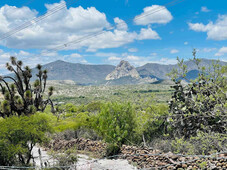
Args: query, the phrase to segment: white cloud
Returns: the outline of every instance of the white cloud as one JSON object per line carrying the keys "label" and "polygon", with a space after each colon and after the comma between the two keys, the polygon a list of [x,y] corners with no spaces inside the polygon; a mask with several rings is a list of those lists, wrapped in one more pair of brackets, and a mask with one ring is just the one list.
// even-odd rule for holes
{"label": "white cloud", "polygon": [[83,56],[77,53],[74,53],[70,55],[71,57],[76,58],[81,58]]}
{"label": "white cloud", "polygon": [[1,60],[9,59],[11,55],[10,53],[4,53],[0,55]]}
{"label": "white cloud", "polygon": [[187,40],[185,43],[184,41],[184,45],[188,45],[188,44]]}
{"label": "white cloud", "polygon": [[124,20],[120,19],[117,17],[115,18],[114,19],[115,24],[116,22],[117,28],[118,30],[122,30],[127,31],[128,29],[128,27]]}
{"label": "white cloud", "polygon": [[116,53],[110,53],[106,52],[108,53],[101,52],[97,52],[97,53],[90,55],[84,55],[86,56],[90,56],[103,57],[113,57],[114,55],[114,57],[119,55]]}
{"label": "white cloud", "polygon": [[146,28],[142,28],[139,35],[138,36],[138,40],[152,39],[157,40],[157,39],[161,39],[156,31],[154,31],[150,28],[144,29]]}
{"label": "white cloud", "polygon": [[94,37],[90,39],[88,39],[75,46],[72,47],[75,49],[81,48],[83,47],[87,47],[87,51],[91,52],[95,52],[97,49],[116,48],[132,42],[136,39],[138,35],[137,34],[136,32],[129,32],[115,29],[112,33],[111,31],[107,31],[97,37]]}
{"label": "white cloud", "polygon": [[[136,25],[145,25],[157,23],[160,24],[165,24],[169,22],[173,19],[173,17],[166,7],[157,5],[153,5],[148,7],[147,7],[143,9],[143,13],[139,15],[134,18],[134,21]],[[163,10],[160,10],[161,9]],[[156,11],[158,12],[155,12]]]}
{"label": "white cloud", "polygon": [[[104,13],[99,12],[96,8],[92,7],[85,9],[80,6],[76,8],[63,9],[50,16],[39,22],[34,24],[28,28],[21,31],[13,35],[12,38],[9,38],[4,41],[1,41],[1,44],[8,47],[17,48],[50,48],[68,41],[72,35],[83,36],[89,33],[93,33],[102,30],[110,25],[107,21]],[[38,12],[33,11],[26,7],[19,8],[6,5],[0,8],[0,21],[1,19],[0,28],[0,34],[3,34],[12,29],[13,26],[21,24],[34,18],[38,16]],[[47,9],[47,14],[50,13],[51,9],[59,5],[63,5],[65,4],[64,0],[58,3],[46,5]],[[4,12],[9,10],[8,9],[18,11],[12,14],[9,12]],[[21,15],[16,15],[18,13]]]}
{"label": "white cloud", "polygon": [[218,18],[215,23],[211,22],[210,22],[206,25],[202,23],[189,23],[189,28],[192,30],[199,32],[207,32],[207,39],[218,40],[227,40],[227,15],[219,15]]}
{"label": "white cloud", "polygon": [[[0,41],[0,45],[10,48],[29,49],[51,49],[64,44],[64,43],[73,41],[75,43],[70,43],[65,46],[64,50],[75,49],[84,49],[87,51],[93,52],[99,49],[116,48],[135,41],[135,40],[154,39],[160,39],[157,32],[149,28],[147,29],[142,29],[139,33],[132,31],[128,31],[128,27],[124,20],[117,17],[113,19],[116,25],[116,29],[107,31],[111,24],[107,20],[105,13],[100,12],[94,7],[84,9],[83,7],[72,7],[63,9],[48,17],[41,21],[36,23],[33,19],[39,15],[37,11],[29,9],[28,7],[19,8],[6,5],[0,8],[0,35],[6,33],[11,30],[15,25],[19,25],[27,21],[33,20],[33,25],[28,28],[21,31],[4,40]],[[61,1],[60,3],[48,4],[45,5],[47,9],[47,15],[51,12],[54,7],[61,5],[65,5],[65,1]],[[16,11],[13,14],[8,11]],[[101,34],[96,35],[94,34],[102,32]]]}
{"label": "white cloud", "polygon": [[203,52],[204,52],[208,53],[216,50],[216,48],[203,48]]}
{"label": "white cloud", "polygon": [[131,48],[127,50],[130,52],[138,52],[138,49],[136,48]]}
{"label": "white cloud", "polygon": [[109,57],[108,60],[111,61],[120,61],[122,59],[118,57],[116,57],[112,56],[114,57]]}
{"label": "white cloud", "polygon": [[41,53],[42,56],[50,57],[54,57],[58,56],[58,53],[53,51],[52,52],[50,51],[43,50]]}
{"label": "white cloud", "polygon": [[178,53],[180,51],[176,49],[173,49],[169,52],[172,54]]}
{"label": "white cloud", "polygon": [[219,49],[219,51],[214,55],[217,56],[222,56],[227,55],[227,47],[223,47]]}
{"label": "white cloud", "polygon": [[19,56],[29,56],[30,54],[30,53],[22,50],[19,52]]}
{"label": "white cloud", "polygon": [[165,64],[165,65],[172,64],[176,64],[177,62],[177,60],[176,59],[166,58],[162,58],[156,57],[158,58],[149,57],[133,56],[129,56],[131,57],[127,56],[129,57],[123,58],[128,61],[132,64],[136,66],[141,66],[145,64],[150,63]]}
{"label": "white cloud", "polygon": [[160,60],[156,62],[156,63],[168,65],[169,64],[176,64],[177,62],[177,60],[176,59],[166,58],[161,58]]}
{"label": "white cloud", "polygon": [[124,59],[131,61],[137,61],[141,59],[137,56],[130,55],[128,56]]}
{"label": "white cloud", "polygon": [[210,12],[210,11],[206,6],[202,6],[204,7],[201,7],[201,11],[204,12]]}
{"label": "white cloud", "polygon": [[206,25],[205,25],[201,23],[197,23],[193,24],[194,23],[189,23],[189,25],[190,29],[198,32],[200,31],[205,32],[210,30],[211,28],[212,30],[212,23],[210,23]]}

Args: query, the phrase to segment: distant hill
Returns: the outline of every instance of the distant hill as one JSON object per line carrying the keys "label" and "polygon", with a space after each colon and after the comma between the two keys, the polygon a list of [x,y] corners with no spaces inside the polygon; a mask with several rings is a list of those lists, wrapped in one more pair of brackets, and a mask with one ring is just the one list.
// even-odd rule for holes
{"label": "distant hill", "polygon": [[190,70],[186,75],[185,79],[186,78],[188,80],[192,80],[196,79],[199,75],[199,73],[202,73],[197,70]]}
{"label": "distant hill", "polygon": [[139,74],[141,78],[145,78],[150,77],[148,78],[160,80],[160,78],[155,76],[146,69],[142,69],[138,71]]}
{"label": "distant hill", "polygon": [[[176,65],[165,65],[153,63],[148,63],[140,67],[135,68],[125,61],[120,62],[120,64],[116,67],[112,65],[93,65],[74,63],[70,63],[59,60],[54,62],[43,65],[43,69],[48,69],[48,80],[71,80],[78,84],[82,85],[115,84],[113,85],[122,84],[134,84],[153,83],[157,80],[157,83],[166,83],[166,81],[163,82],[162,80],[170,79],[165,75],[175,68],[179,67]],[[189,71],[186,77],[189,79],[195,79],[198,75],[198,70],[196,70],[196,65],[191,61],[185,61]],[[205,66],[207,68],[212,65],[212,60],[202,59],[201,66]],[[35,80],[35,75],[38,71],[34,68],[32,72],[33,74],[33,80]],[[227,62],[220,62],[220,65],[226,65]]]}
{"label": "distant hill", "polygon": [[[45,65],[43,65],[43,69],[47,69],[48,71],[48,80],[72,80],[79,84],[96,84],[104,80],[105,80],[106,76],[115,69],[115,66],[109,65],[91,65],[75,63],[64,62],[64,61],[59,60]],[[37,72],[33,69],[33,73]]]}
{"label": "distant hill", "polygon": [[[170,72],[171,72],[172,69],[178,67],[177,64],[173,65],[165,65],[153,63],[148,63],[140,67],[137,67],[137,71],[140,72],[142,69],[144,73],[145,69],[146,71],[151,73],[152,76],[155,76],[161,79],[167,79],[169,78],[165,75]],[[196,64],[192,61],[186,61],[185,63],[187,66],[189,72],[188,74],[189,77],[195,77],[191,75],[194,73],[197,74],[195,70],[197,69]],[[212,60],[205,59],[201,59],[200,67],[201,66],[205,66],[207,68],[212,65]],[[226,65],[227,63],[227,62],[220,61],[219,65]],[[194,70],[195,71],[191,72],[190,71]]]}

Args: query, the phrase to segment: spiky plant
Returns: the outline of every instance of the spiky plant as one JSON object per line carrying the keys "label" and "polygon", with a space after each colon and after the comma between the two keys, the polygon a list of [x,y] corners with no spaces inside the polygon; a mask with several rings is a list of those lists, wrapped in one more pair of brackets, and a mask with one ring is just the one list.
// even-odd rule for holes
{"label": "spiky plant", "polygon": [[[0,86],[1,92],[5,99],[1,103],[0,112],[0,116],[4,117],[12,115],[20,115],[24,114],[26,115],[34,113],[37,111],[44,111],[47,105],[50,104],[52,112],[56,112],[55,111],[53,103],[50,98],[52,96],[54,88],[50,86],[47,99],[43,98],[46,87],[47,75],[47,70],[42,70],[42,66],[39,64],[37,65],[38,73],[36,74],[37,78],[32,86],[30,81],[32,77],[31,69],[27,65],[22,69],[23,63],[22,61],[18,61],[15,57],[10,57],[10,63],[6,63],[6,68],[11,72],[15,74],[15,78],[12,76],[0,76]],[[11,81],[7,81],[7,79],[10,80]]]}

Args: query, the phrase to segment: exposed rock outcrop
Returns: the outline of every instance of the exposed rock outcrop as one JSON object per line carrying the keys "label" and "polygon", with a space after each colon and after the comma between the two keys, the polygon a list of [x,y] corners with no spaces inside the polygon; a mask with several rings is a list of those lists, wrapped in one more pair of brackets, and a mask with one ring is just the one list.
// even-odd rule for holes
{"label": "exposed rock outcrop", "polygon": [[115,70],[111,72],[111,73],[106,76],[106,80],[113,80],[118,79],[122,77],[131,76],[133,78],[139,79],[140,77],[140,76],[136,69],[134,68],[136,67],[131,66],[129,62],[127,61],[122,60],[119,64],[115,69]]}

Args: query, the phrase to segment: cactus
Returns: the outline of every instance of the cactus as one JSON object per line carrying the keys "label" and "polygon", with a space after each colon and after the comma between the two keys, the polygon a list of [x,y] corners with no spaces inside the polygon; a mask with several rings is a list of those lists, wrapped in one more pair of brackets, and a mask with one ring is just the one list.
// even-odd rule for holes
{"label": "cactus", "polygon": [[178,64],[179,68],[174,70],[169,74],[172,79],[175,83],[175,85],[171,87],[175,90],[169,103],[170,112],[172,115],[170,123],[174,133],[173,134],[177,137],[182,137],[189,138],[196,135],[198,131],[209,132],[221,133],[226,134],[227,130],[226,114],[227,112],[226,102],[227,97],[226,93],[227,87],[226,71],[227,66],[221,67],[218,63],[213,63],[210,69],[203,68],[199,65],[200,61],[196,56],[196,52],[194,49],[193,54],[193,61],[196,65],[200,73],[198,77],[194,80],[188,80],[190,83],[185,86],[181,84],[181,79],[187,80],[185,74],[186,76],[187,71],[186,67],[183,61],[178,59]]}
{"label": "cactus", "polygon": [[[30,81],[32,77],[31,69],[27,66],[23,67],[23,62],[18,60],[14,57],[10,57],[10,63],[6,63],[6,68],[11,72],[15,74],[15,78],[11,76],[0,76],[0,92],[4,96],[4,100],[1,102],[0,109],[0,117],[8,117],[11,115],[17,115],[19,116],[23,114],[26,115],[35,113],[37,111],[43,112],[48,104],[51,105],[51,112],[55,112],[53,103],[50,98],[52,96],[54,88],[49,86],[49,90],[48,94],[47,99],[43,98],[46,87],[47,75],[47,70],[42,70],[42,67],[39,63],[37,66],[38,72],[36,75],[37,79],[32,86]],[[8,83],[11,81],[13,83]]]}

